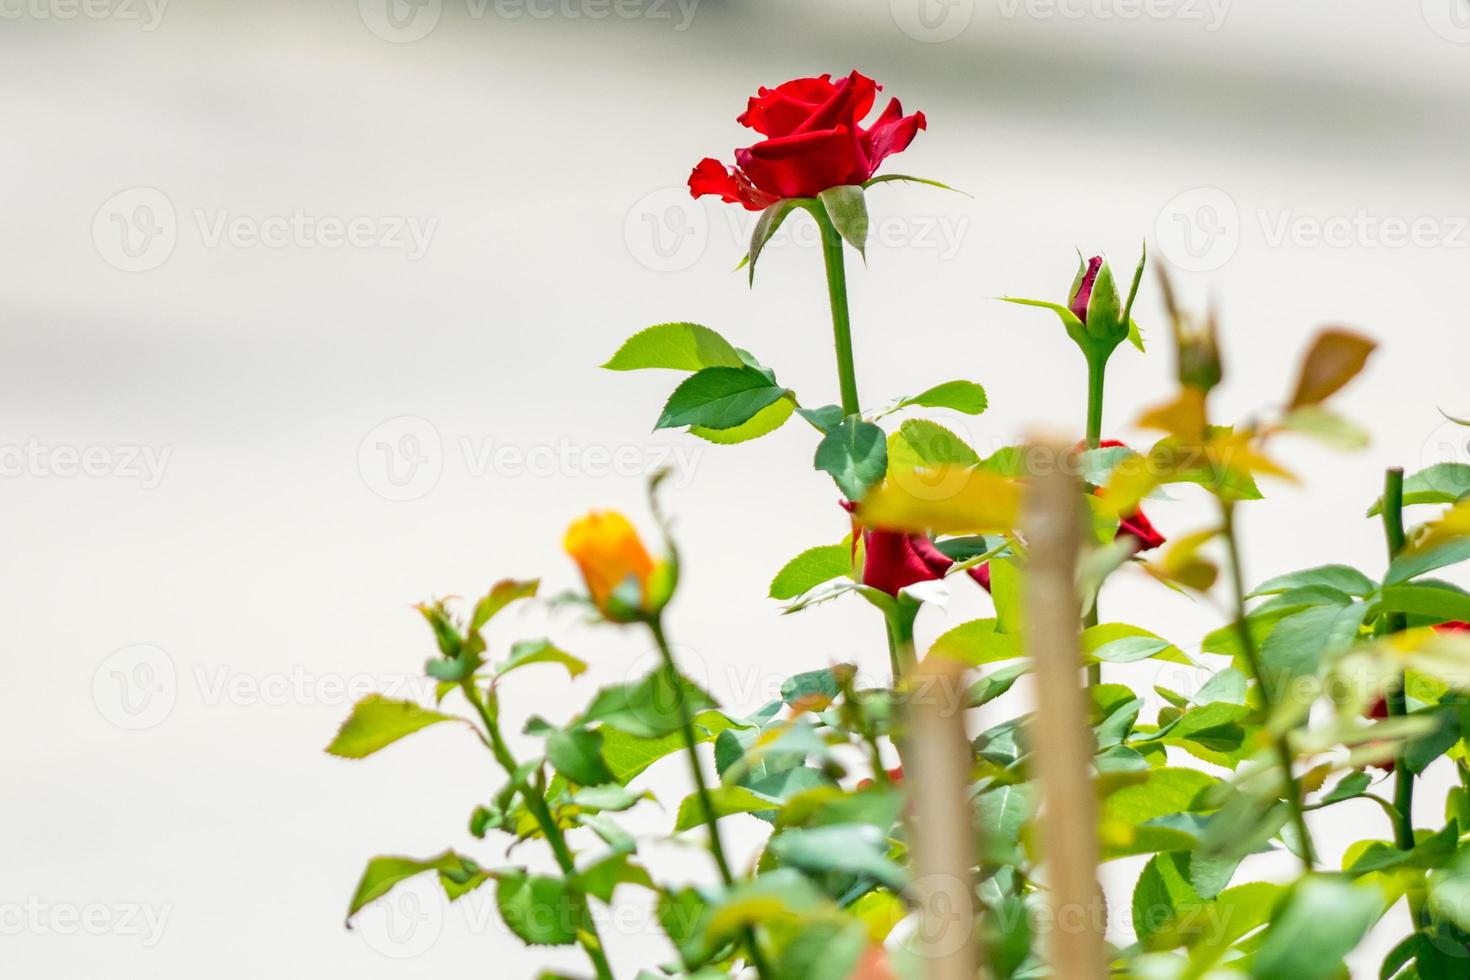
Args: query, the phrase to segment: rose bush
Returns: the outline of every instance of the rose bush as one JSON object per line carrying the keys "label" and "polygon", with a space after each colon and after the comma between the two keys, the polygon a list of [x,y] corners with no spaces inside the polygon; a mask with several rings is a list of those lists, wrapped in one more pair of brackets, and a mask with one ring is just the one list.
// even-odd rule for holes
{"label": "rose bush", "polygon": [[[699,323],[664,322],[629,337],[605,367],[682,372],[655,424],[725,445],[766,437],[796,418],[848,513],[832,509],[829,490],[810,502],[814,527],[830,522],[828,537],[780,565],[767,590],[786,615],[845,598],[880,625],[890,674],[866,678],[848,648],[806,648],[769,703],[727,706],[682,674],[665,631],[681,563],[652,487],[649,502],[664,541],[657,557],[624,515],[597,511],[573,523],[563,538],[582,588],[553,601],[610,627],[641,632],[660,654],[653,671],[566,702],[505,708],[523,669],[561,670],[576,691],[588,664],[547,637],[504,642],[506,606],[537,601],[540,580],[505,579],[471,605],[436,600],[417,607],[432,631],[433,704],[371,696],[357,705],[327,750],[358,760],[432,724],[464,724],[489,752],[501,782],[469,815],[469,833],[493,861],[449,849],[430,857],[381,856],[370,861],[350,902],[349,917],[414,875],[434,875],[450,902],[489,888],[506,931],[532,947],[574,947],[586,967],[558,958],[542,977],[818,980],[938,977],[1337,980],[1375,927],[1393,940],[1373,975],[1407,980],[1470,975],[1470,593],[1441,576],[1470,557],[1470,466],[1445,461],[1410,475],[1395,467],[1363,501],[1386,545],[1382,566],[1364,571],[1325,557],[1249,586],[1238,522],[1266,480],[1291,481],[1291,440],[1364,441],[1330,400],[1363,369],[1376,345],[1353,331],[1329,327],[1314,335],[1287,396],[1236,425],[1216,418],[1214,392],[1225,380],[1214,319],[1186,311],[1160,273],[1161,314],[1175,347],[1175,389],[1132,421],[1158,439],[1145,449],[1102,438],[1108,361],[1125,340],[1145,350],[1132,310],[1146,272],[1141,258],[1124,294],[1104,257],[1083,260],[1064,301],[1009,299],[1053,311],[1080,350],[1076,447],[1007,445],[985,456],[929,415],[986,413],[986,390],[973,379],[941,380],[919,393],[871,403],[860,400],[846,292],[845,250],[866,245],[866,193],[882,160],[906,147],[926,121],[893,101],[867,126],[879,86],[856,71],[834,83],[827,74],[760,90],[739,121],[768,139],[736,152],[736,168],[702,160],[689,189],[759,212],[747,264],[786,217],[802,211],[820,227],[840,399],[831,404],[811,378],[791,387],[749,352]],[[1186,645],[1122,618],[1108,583],[1135,572],[1226,611],[1219,628]],[[632,890],[653,907],[667,943],[652,961],[622,962],[605,946],[605,914]],[[942,583],[965,573],[990,593],[985,615],[927,636],[919,612],[947,601]],[[1201,526],[1158,531],[1142,507],[1164,487],[1206,500],[1213,515]],[[707,859],[659,876],[645,860],[649,843],[701,843]],[[642,774],[680,756],[689,795],[655,802]],[[1099,864],[1139,861],[1132,895],[1098,903]],[[633,834],[623,813],[659,802],[665,835]],[[1325,853],[1319,830],[1329,822],[1367,834],[1342,853]],[[1134,691],[1119,664],[1170,664],[1160,683]],[[732,820],[760,833],[754,854],[728,852],[725,831]],[[532,840],[548,850],[551,872],[509,862]],[[1022,680],[1045,669],[1046,685],[1024,692]],[[1428,802],[1430,766],[1445,775]]]}

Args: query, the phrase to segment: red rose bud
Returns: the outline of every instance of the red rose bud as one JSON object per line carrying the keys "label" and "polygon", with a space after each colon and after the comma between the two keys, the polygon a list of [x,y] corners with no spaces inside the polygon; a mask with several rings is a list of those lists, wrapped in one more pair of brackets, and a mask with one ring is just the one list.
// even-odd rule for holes
{"label": "red rose bud", "polygon": [[834,84],[829,75],[791,80],[771,89],[762,87],[736,121],[769,138],[735,152],[736,166],[731,169],[713,158],[703,159],[694,169],[688,182],[692,196],[716,195],[728,203],[737,203],[756,212],[783,198],[812,197],[833,186],[862,184],[873,176],[884,159],[907,148],[919,130],[927,127],[922,111],[905,116],[897,98],[890,101],[869,128],[862,126],[882,86],[855,71]]}
{"label": "red rose bud", "polygon": [[1451,621],[1436,625],[1435,630],[1441,632],[1465,632],[1470,631],[1470,623],[1462,621]]}
{"label": "red rose bud", "polygon": [[1094,286],[1099,272],[1103,264],[1103,260],[1099,255],[1088,259],[1085,272],[1079,272],[1079,281],[1074,285],[1068,308],[1085,326],[1088,318],[1088,311]]}

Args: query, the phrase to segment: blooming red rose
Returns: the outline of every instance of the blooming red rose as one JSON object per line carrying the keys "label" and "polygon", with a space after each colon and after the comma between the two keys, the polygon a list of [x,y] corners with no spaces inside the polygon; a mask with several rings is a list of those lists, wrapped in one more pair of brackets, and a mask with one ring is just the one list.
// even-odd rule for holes
{"label": "blooming red rose", "polygon": [[[861,582],[865,585],[894,596],[905,587],[922,582],[942,579],[955,561],[942,553],[928,536],[898,531],[870,528],[861,531],[865,554]],[[991,585],[988,567],[968,569],[968,574],[988,591]],[[856,507],[851,501],[843,501],[842,506],[850,512]]]}
{"label": "blooming red rose", "polygon": [[700,161],[688,179],[692,196],[716,195],[728,203],[741,203],[747,210],[760,211],[781,198],[812,197],[833,186],[860,184],[872,177],[885,157],[904,150],[927,122],[921,111],[905,116],[898,100],[892,98],[870,127],[862,126],[882,86],[856,71],[834,83],[829,75],[791,80],[771,89],[762,87],[736,121],[769,138],[735,152],[736,166],[729,169],[713,157]]}

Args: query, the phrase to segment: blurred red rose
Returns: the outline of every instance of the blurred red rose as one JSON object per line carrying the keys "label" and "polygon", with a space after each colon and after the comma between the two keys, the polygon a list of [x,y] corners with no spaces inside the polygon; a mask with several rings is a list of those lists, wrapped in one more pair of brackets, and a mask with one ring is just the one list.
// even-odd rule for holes
{"label": "blurred red rose", "polygon": [[781,198],[812,197],[832,186],[860,184],[872,177],[885,157],[904,150],[927,122],[921,111],[905,117],[898,99],[892,99],[869,128],[861,124],[871,110],[881,85],[855,71],[834,84],[829,75],[791,80],[771,89],[762,87],[736,121],[769,138],[735,152],[736,166],[729,169],[713,157],[700,161],[688,179],[692,196],[716,195],[728,203],[741,203],[747,210],[760,211]]}
{"label": "blurred red rose", "polygon": [[[1385,719],[1389,716],[1387,696],[1379,696],[1368,709],[1367,716],[1372,719]],[[1449,621],[1432,627],[1438,632],[1465,632],[1470,631],[1470,623],[1459,621]],[[1391,773],[1395,771],[1395,763],[1391,760],[1376,764],[1385,771]]]}

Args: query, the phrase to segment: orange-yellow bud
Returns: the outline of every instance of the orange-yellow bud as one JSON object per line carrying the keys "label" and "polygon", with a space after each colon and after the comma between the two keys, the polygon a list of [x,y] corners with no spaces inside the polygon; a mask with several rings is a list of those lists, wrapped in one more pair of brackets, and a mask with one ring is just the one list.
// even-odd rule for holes
{"label": "orange-yellow bud", "polygon": [[631,577],[637,581],[644,603],[648,598],[648,584],[656,565],[641,541],[635,528],[622,514],[612,511],[594,511],[570,525],[564,539],[564,549],[578,564],[594,603],[606,614],[609,610],[609,599],[614,591]]}

